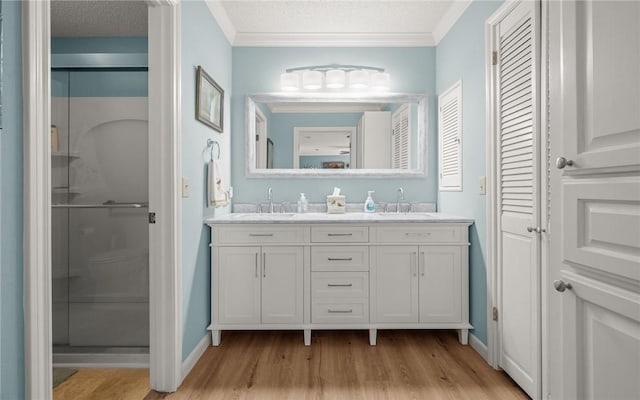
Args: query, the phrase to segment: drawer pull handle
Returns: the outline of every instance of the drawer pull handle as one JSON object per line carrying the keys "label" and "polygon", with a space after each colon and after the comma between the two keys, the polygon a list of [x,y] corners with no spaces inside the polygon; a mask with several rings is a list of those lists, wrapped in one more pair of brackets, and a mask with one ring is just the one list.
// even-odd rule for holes
{"label": "drawer pull handle", "polygon": [[252,237],[271,237],[275,234],[272,233],[268,234],[258,234],[250,233],[249,236]]}
{"label": "drawer pull handle", "polygon": [[351,261],[354,259],[351,257],[347,258],[328,258],[328,261]]}
{"label": "drawer pull handle", "polygon": [[329,233],[326,235],[330,237],[339,236],[353,236],[353,234],[351,233]]}
{"label": "drawer pull handle", "polygon": [[328,283],[327,286],[330,287],[352,287],[353,285],[352,283],[344,284],[336,284]]}
{"label": "drawer pull handle", "polygon": [[408,232],[404,234],[407,236],[430,236],[431,234],[430,232],[418,233],[412,233]]}
{"label": "drawer pull handle", "polygon": [[353,313],[353,311],[352,309],[344,310],[340,310],[328,309],[328,313],[342,313],[344,314],[349,313]]}

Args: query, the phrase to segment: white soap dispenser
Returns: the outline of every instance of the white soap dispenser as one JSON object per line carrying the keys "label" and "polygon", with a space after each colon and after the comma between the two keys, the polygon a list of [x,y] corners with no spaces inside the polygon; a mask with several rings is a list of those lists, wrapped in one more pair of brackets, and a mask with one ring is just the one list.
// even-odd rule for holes
{"label": "white soap dispenser", "polygon": [[372,193],[373,195],[374,191],[368,191],[368,195],[366,200],[364,204],[364,212],[368,212],[370,213],[375,212],[375,204],[372,198]]}
{"label": "white soap dispenser", "polygon": [[300,193],[300,197],[297,203],[297,212],[299,213],[303,213],[308,211],[308,202],[306,198],[304,193]]}

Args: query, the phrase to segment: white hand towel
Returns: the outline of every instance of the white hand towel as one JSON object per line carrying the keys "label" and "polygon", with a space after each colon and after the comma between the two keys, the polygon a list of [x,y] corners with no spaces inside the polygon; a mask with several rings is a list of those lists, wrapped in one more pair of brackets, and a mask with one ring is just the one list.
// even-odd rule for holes
{"label": "white hand towel", "polygon": [[229,201],[228,192],[225,188],[222,168],[219,160],[211,160],[208,164],[208,177],[207,181],[208,185],[207,192],[208,196],[208,207],[219,207],[227,205]]}

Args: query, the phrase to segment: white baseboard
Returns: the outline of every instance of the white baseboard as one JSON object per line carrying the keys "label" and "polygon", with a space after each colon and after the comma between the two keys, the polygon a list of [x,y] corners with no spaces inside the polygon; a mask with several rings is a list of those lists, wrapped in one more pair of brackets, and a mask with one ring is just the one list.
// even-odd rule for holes
{"label": "white baseboard", "polygon": [[488,358],[488,349],[487,345],[486,345],[475,336],[471,333],[469,333],[469,345],[478,353],[479,353],[486,362],[489,363]]}
{"label": "white baseboard", "polygon": [[200,341],[193,350],[183,362],[181,370],[182,372],[182,379],[183,381],[190,372],[200,358],[211,344],[211,334],[208,332]]}

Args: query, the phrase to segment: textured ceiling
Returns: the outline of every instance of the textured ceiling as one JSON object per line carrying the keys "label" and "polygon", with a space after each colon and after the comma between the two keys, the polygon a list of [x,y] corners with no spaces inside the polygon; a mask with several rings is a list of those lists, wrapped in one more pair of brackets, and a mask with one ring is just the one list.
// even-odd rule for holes
{"label": "textured ceiling", "polygon": [[305,33],[409,33],[432,32],[452,3],[451,1],[397,1],[391,0],[379,1],[241,1],[222,1],[222,4],[237,32],[266,33],[298,32]]}
{"label": "textured ceiling", "polygon": [[56,37],[127,36],[147,36],[147,5],[142,1],[127,0],[115,1],[95,1],[79,0],[69,1],[53,0],[51,8],[51,35]]}

